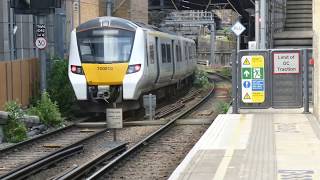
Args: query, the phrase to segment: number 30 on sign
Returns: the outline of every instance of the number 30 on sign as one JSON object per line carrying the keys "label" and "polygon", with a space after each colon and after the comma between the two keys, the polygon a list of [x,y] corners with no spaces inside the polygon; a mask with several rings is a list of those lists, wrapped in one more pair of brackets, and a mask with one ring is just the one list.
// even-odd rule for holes
{"label": "number 30 on sign", "polygon": [[47,45],[47,40],[46,39],[42,37],[38,37],[35,42],[36,47],[39,49],[45,49]]}

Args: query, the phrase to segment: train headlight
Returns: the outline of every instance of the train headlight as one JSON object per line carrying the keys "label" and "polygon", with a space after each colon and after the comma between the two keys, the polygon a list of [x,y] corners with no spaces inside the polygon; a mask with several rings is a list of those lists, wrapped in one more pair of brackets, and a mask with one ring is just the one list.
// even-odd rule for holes
{"label": "train headlight", "polygon": [[129,65],[128,67],[127,74],[129,74],[139,72],[141,68],[141,64],[137,64],[133,65]]}
{"label": "train headlight", "polygon": [[81,66],[71,65],[71,72],[77,74],[83,74],[83,71]]}

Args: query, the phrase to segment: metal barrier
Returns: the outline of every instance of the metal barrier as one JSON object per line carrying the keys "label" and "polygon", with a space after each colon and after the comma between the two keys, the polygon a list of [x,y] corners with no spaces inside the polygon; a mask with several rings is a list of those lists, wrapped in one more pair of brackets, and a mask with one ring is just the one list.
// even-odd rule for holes
{"label": "metal barrier", "polygon": [[309,112],[309,103],[312,98],[312,71],[313,67],[310,62],[312,58],[312,49],[270,49],[268,50],[241,50],[239,53],[238,59],[234,59],[232,64],[233,66],[233,113],[238,113],[238,108],[248,108],[252,109],[269,108],[299,108],[303,106],[305,107],[305,112]]}

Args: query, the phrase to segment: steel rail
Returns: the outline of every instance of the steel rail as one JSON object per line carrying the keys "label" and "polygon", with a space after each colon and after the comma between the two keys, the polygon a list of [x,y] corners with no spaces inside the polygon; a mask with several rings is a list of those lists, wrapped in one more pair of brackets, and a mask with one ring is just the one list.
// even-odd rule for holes
{"label": "steel rail", "polygon": [[52,179],[55,180],[67,180],[78,179],[89,171],[97,165],[104,161],[110,160],[112,158],[123,152],[127,149],[126,147],[127,143],[120,143],[116,145],[109,150],[100,155],[96,158],[95,159],[90,161],[85,164],[70,171],[58,177]]}
{"label": "steel rail", "polygon": [[[35,173],[41,170],[41,168],[42,168],[55,163],[68,155],[67,153],[71,153],[74,151],[69,151],[74,149],[75,147],[82,146],[81,144],[85,141],[101,134],[107,130],[107,128],[105,128],[83,139],[58,150],[51,153],[47,155],[33,161],[27,164],[12,170],[12,171],[1,176],[0,177],[1,180],[4,179],[14,179],[14,180],[18,179],[22,179]],[[33,168],[36,167],[38,168]]]}
{"label": "steel rail", "polygon": [[40,140],[52,135],[63,131],[74,127],[76,126],[76,123],[88,120],[90,118],[88,117],[87,117],[80,120],[70,125],[56,129],[56,130],[43,134],[21,142],[7,147],[3,149],[0,149],[0,154],[4,153],[13,149],[18,149],[22,146],[29,144],[27,143],[32,143],[36,141]]}
{"label": "steel rail", "polygon": [[151,134],[145,138],[117,157],[111,161],[106,165],[101,168],[96,172],[89,177],[88,176],[87,180],[91,180],[96,179],[100,177],[113,167],[119,162],[126,157],[137,150],[141,147],[145,145],[155,137],[173,125],[175,121],[186,115],[196,108],[200,105],[207,100],[214,91],[214,88],[212,88],[208,94],[197,103],[192,106],[175,117],[156,131]]}
{"label": "steel rail", "polygon": [[83,150],[83,145],[78,145],[80,146],[77,146],[62,150],[63,151],[56,152],[38,160],[38,161],[32,163],[24,166],[12,172],[0,177],[0,179],[5,180],[11,180],[22,179],[27,177],[47,166],[48,166],[68,156],[70,156]]}

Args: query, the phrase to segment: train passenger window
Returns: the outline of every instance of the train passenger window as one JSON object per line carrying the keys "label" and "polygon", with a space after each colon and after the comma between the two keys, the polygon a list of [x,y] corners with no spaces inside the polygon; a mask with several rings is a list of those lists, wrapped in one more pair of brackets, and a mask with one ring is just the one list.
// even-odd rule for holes
{"label": "train passenger window", "polygon": [[178,63],[180,60],[180,56],[179,58],[180,53],[179,55],[179,48],[177,44],[176,47],[176,58]]}
{"label": "train passenger window", "polygon": [[154,46],[152,43],[149,47],[150,57],[150,64],[154,64],[155,62],[155,61],[154,54],[155,56],[154,50]]}
{"label": "train passenger window", "polygon": [[171,54],[170,45],[168,44],[166,44],[166,48],[167,58],[167,62],[170,63],[171,63]]}
{"label": "train passenger window", "polygon": [[189,47],[189,59],[193,59],[193,53],[191,47],[189,45],[188,49]]}
{"label": "train passenger window", "polygon": [[185,60],[188,61],[189,55],[188,49],[186,45],[185,47]]}
{"label": "train passenger window", "polygon": [[161,44],[161,51],[162,59],[162,63],[166,63],[167,62],[166,58],[167,60],[166,53],[166,45],[165,44]]}

